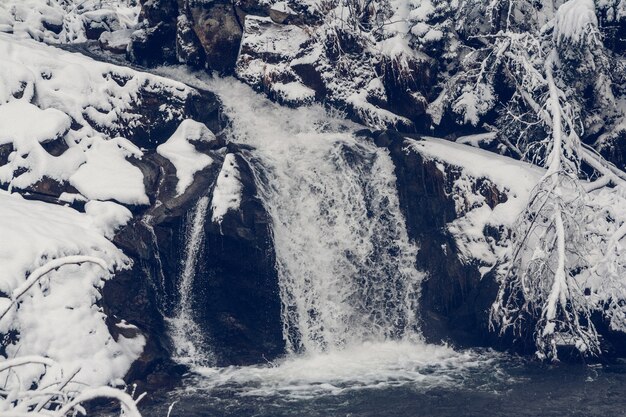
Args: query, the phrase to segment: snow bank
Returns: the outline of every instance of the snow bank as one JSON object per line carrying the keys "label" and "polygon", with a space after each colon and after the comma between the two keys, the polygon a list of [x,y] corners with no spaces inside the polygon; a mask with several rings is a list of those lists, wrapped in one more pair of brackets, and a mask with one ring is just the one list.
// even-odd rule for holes
{"label": "snow bank", "polygon": [[183,121],[173,135],[169,138],[167,142],[157,147],[157,152],[172,162],[176,170],[176,174],[178,178],[177,189],[177,195],[183,194],[188,187],[192,184],[195,173],[209,166],[213,161],[211,157],[196,150],[195,146],[190,142],[211,142],[215,140],[215,136],[204,124],[188,119]]}
{"label": "snow bank", "polygon": [[[92,385],[105,384],[122,377],[143,349],[144,339],[140,336],[133,339],[120,338],[116,341],[110,336],[101,309],[94,304],[101,297],[98,290],[112,274],[98,265],[85,263],[78,265],[66,265],[48,273],[19,299],[19,309],[13,308],[9,314],[0,320],[0,333],[16,330],[20,335],[14,344],[7,345],[6,354],[8,358],[38,355],[52,358],[66,371],[77,368],[81,369],[75,380]],[[110,270],[125,268],[129,261],[102,233],[94,224],[94,216],[86,215],[69,208],[33,201],[28,201],[17,195],[0,192],[0,228],[2,235],[0,242],[0,293],[10,294],[24,282],[29,273],[53,259],[74,255],[85,255],[103,260]],[[43,369],[39,364],[15,368],[22,389],[28,389],[32,381],[38,381]],[[42,377],[41,386],[60,376],[53,371]],[[16,383],[17,379],[10,377],[10,383]]]}
{"label": "snow bank", "polygon": [[241,202],[241,195],[243,186],[241,182],[238,166],[234,154],[226,154],[224,161],[214,189],[211,205],[212,215],[212,222],[221,224],[224,216],[230,210],[237,210]]}

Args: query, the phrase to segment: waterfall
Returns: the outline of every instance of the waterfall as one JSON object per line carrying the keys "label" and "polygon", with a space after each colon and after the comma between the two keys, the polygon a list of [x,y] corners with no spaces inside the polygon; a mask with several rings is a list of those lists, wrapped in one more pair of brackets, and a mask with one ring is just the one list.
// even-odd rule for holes
{"label": "waterfall", "polygon": [[175,348],[174,358],[179,362],[194,365],[209,365],[212,361],[212,354],[206,351],[206,343],[205,336],[198,324],[194,321],[192,300],[193,284],[197,271],[197,264],[202,255],[204,244],[204,227],[208,210],[209,198],[205,196],[199,199],[194,207],[187,216],[185,223],[185,242],[180,275],[178,279],[178,302],[174,316],[167,319],[169,327],[169,333]]}
{"label": "waterfall", "polygon": [[282,304],[284,335],[289,350],[295,352],[323,352],[365,342],[375,342],[419,337],[416,316],[420,284],[423,276],[414,266],[417,248],[409,241],[396,192],[394,167],[386,150],[377,148],[372,142],[353,136],[357,126],[333,117],[319,106],[300,109],[286,109],[271,103],[236,81],[216,80],[209,83],[211,89],[219,94],[231,123],[229,135],[233,141],[253,146],[256,150],[248,156],[257,177],[260,195],[273,221],[273,232]]}

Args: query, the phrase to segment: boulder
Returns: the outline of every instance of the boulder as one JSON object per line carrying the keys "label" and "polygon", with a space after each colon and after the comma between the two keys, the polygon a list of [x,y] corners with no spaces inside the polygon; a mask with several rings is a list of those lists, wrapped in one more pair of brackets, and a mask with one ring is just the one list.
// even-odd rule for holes
{"label": "boulder", "polygon": [[205,66],[205,53],[196,34],[193,29],[192,24],[187,16],[182,14],[177,17],[176,42],[176,54],[178,62],[197,67]]}
{"label": "boulder", "polygon": [[98,39],[101,49],[117,54],[122,54],[126,53],[130,44],[132,33],[135,31],[132,29],[124,29],[122,30],[118,30],[111,32],[103,32]]}
{"label": "boulder", "polygon": [[110,9],[102,9],[100,10],[88,11],[81,15],[87,39],[92,40],[98,40],[102,33],[116,31],[122,29],[119,19],[114,10]]}
{"label": "boulder", "polygon": [[233,74],[242,34],[242,27],[232,3],[221,0],[214,1],[201,1],[190,3],[189,9],[191,25],[205,52],[207,69],[224,74]]}

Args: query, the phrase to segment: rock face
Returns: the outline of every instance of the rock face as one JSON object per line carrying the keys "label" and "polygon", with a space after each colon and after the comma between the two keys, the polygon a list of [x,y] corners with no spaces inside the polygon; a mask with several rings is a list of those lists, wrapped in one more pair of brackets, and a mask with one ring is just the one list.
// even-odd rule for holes
{"label": "rock face", "polygon": [[[406,219],[408,235],[418,243],[419,249],[417,260],[418,268],[429,273],[423,285],[420,304],[423,335],[432,342],[448,341],[459,347],[478,346],[489,346],[502,347],[504,342],[489,330],[489,309],[499,289],[494,274],[481,271],[485,265],[476,260],[467,259],[462,253],[456,238],[449,230],[452,223],[465,216],[471,207],[459,208],[458,199],[469,201],[478,196],[492,209],[508,200],[507,191],[485,178],[476,178],[469,175],[459,166],[430,158],[410,149],[411,140],[394,131],[374,132],[373,137],[378,145],[388,148],[395,166],[400,204]],[[503,230],[482,230],[496,242],[506,241],[509,231]],[[455,182],[464,177],[470,185],[464,194],[455,189]]]}
{"label": "rock face", "polygon": [[189,9],[193,29],[199,40],[205,52],[207,69],[224,74],[232,73],[237,58],[242,31],[241,25],[231,2],[223,1],[203,1],[191,3]]}
{"label": "rock face", "polygon": [[237,56],[242,33],[242,27],[235,8],[231,2],[219,1],[197,1],[149,0],[142,3],[139,28],[133,35],[129,56],[132,61],[143,65],[150,66],[165,62],[170,63],[183,63],[197,67],[202,67],[224,74],[232,74]]}
{"label": "rock face", "polygon": [[[159,385],[179,369],[171,360],[177,348],[168,337],[165,318],[174,316],[180,300],[179,289],[186,243],[185,228],[190,213],[200,198],[213,199],[220,170],[226,154],[233,154],[238,166],[238,177],[242,185],[239,207],[228,211],[217,221],[213,219],[213,207],[207,212],[203,230],[204,246],[197,261],[191,301],[195,321],[206,336],[207,345],[201,348],[213,354],[216,364],[224,366],[256,363],[271,359],[284,352],[280,314],[280,302],[268,216],[256,195],[256,186],[245,156],[248,152],[218,138],[213,142],[195,144],[196,150],[212,157],[212,164],[195,174],[193,183],[179,196],[176,191],[178,179],[172,163],[154,151],[155,144],[137,164],[144,174],[147,194],[154,197],[151,206],[136,214],[132,222],[117,233],[114,242],[130,256],[134,263],[133,269],[117,276],[105,285],[102,303],[111,316],[125,320],[137,326],[148,340],[143,356],[134,364],[128,376],[130,380],[149,378],[147,382]],[[208,113],[215,117],[204,120],[207,125],[219,125],[217,113]]]}
{"label": "rock face", "polygon": [[[201,295],[195,304],[201,326],[209,336],[218,365],[262,363],[284,353],[277,272],[275,268],[275,255],[270,230],[271,220],[257,196],[257,190],[253,175],[245,158],[247,151],[235,154],[240,180],[243,185],[239,210],[229,210],[220,221],[207,222],[205,248],[206,257],[195,280],[194,293]],[[231,145],[229,151],[236,150]]]}

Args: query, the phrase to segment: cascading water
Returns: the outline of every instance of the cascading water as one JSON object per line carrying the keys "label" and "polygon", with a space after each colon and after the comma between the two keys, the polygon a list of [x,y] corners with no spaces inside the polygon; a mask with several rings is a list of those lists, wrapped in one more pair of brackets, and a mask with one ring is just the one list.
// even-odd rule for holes
{"label": "cascading water", "polygon": [[354,136],[345,122],[332,118],[320,107],[301,110],[290,110],[272,106],[241,85],[222,81],[212,86],[220,95],[232,124],[230,131],[231,140],[254,146],[253,166],[257,174],[261,197],[273,221],[273,232],[283,309],[284,336],[291,351],[322,352],[366,342],[374,342],[418,336],[416,318],[419,287],[423,274],[415,269],[416,248],[408,239],[396,192],[393,164],[385,150]]}
{"label": "cascading water", "polygon": [[290,352],[287,356],[267,365],[219,368],[215,367],[195,367],[194,387],[207,387],[212,396],[221,389],[230,398],[234,392],[247,396],[307,398],[327,394],[338,394],[355,389],[391,387],[408,384],[430,387],[462,380],[466,372],[492,360],[474,352],[456,352],[450,347],[424,344],[417,323],[419,292],[423,276],[415,267],[417,247],[409,241],[396,192],[394,167],[387,151],[354,134],[358,126],[330,114],[320,106],[289,110],[271,102],[233,79],[211,79],[205,74],[194,74],[185,69],[168,67],[160,70],[162,74],[217,93],[231,124],[226,133],[231,141],[251,146],[254,150],[243,155],[251,165],[261,198],[272,220],[274,246],[282,306],[283,334]]}
{"label": "cascading water", "polygon": [[199,199],[192,211],[187,215],[185,231],[185,247],[183,256],[181,272],[178,281],[178,302],[174,317],[167,319],[169,327],[169,333],[175,348],[175,359],[180,362],[192,365],[210,365],[212,361],[211,353],[207,351],[206,337],[194,319],[193,315],[192,294],[193,281],[196,275],[198,261],[202,255],[204,244],[204,227],[207,215],[209,203],[209,198],[205,196]]}

